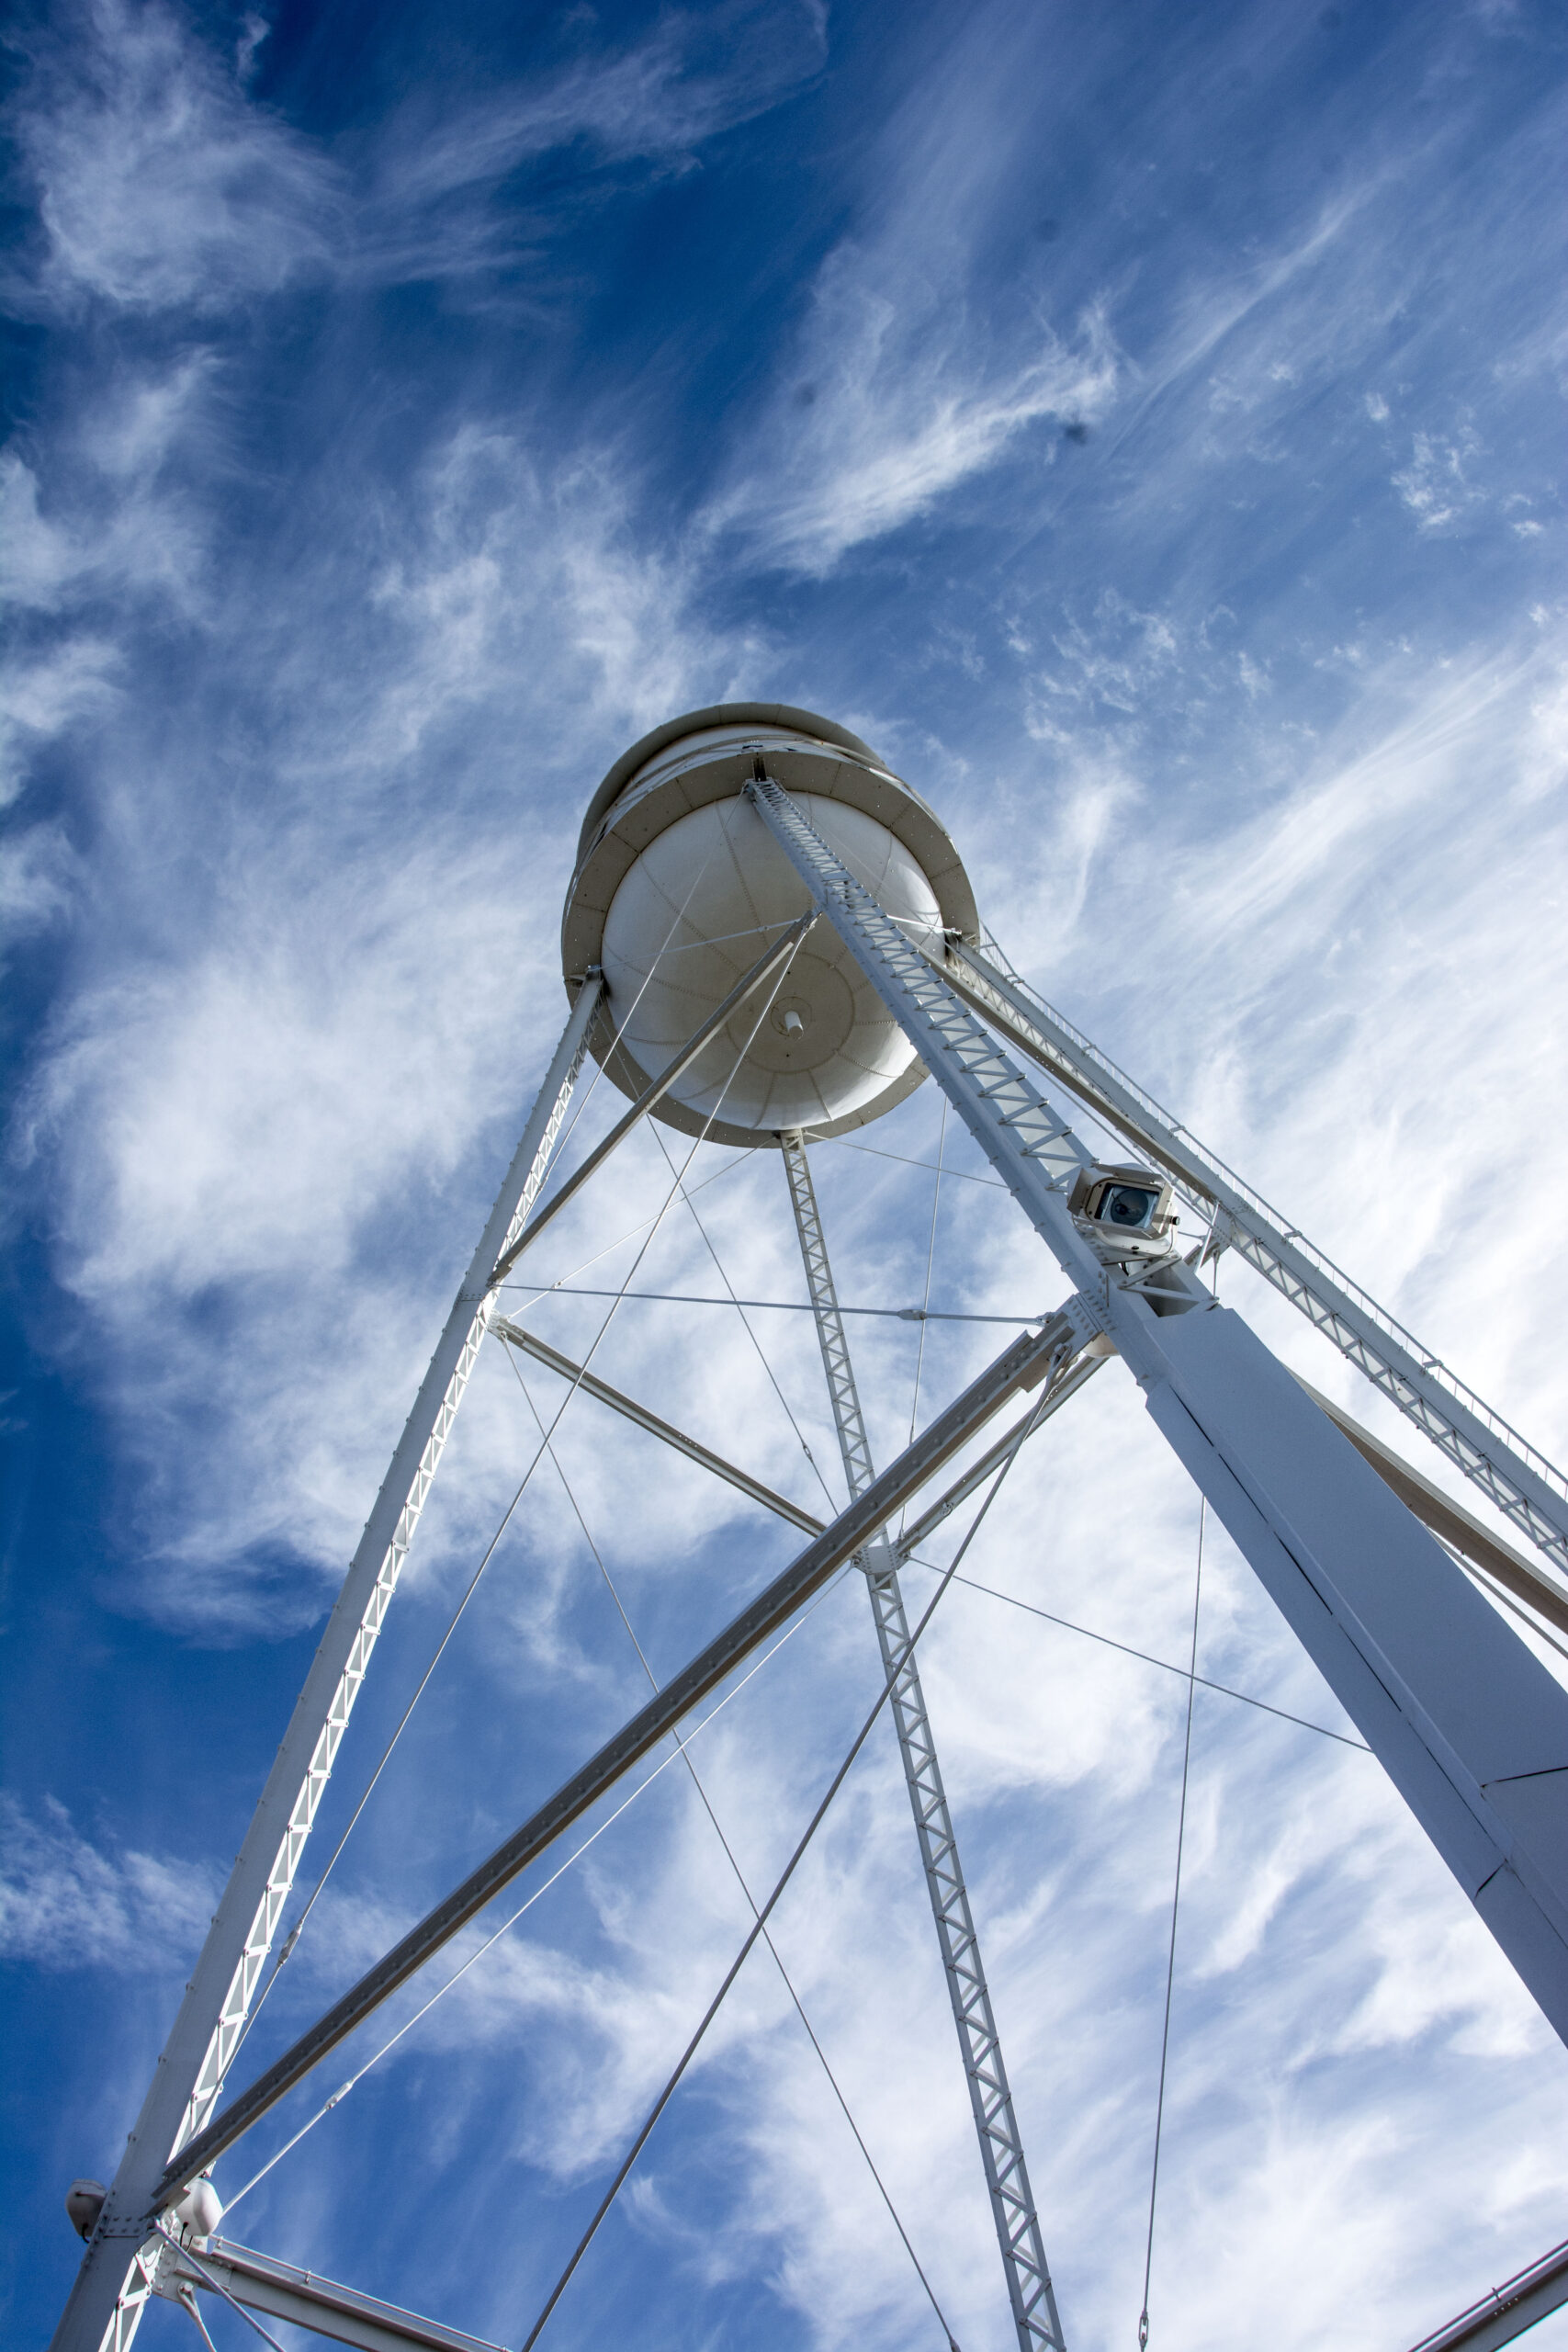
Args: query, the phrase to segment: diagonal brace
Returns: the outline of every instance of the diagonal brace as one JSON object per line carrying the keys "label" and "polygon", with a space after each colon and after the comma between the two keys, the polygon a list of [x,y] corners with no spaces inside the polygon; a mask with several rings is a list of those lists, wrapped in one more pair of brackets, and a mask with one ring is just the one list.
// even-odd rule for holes
{"label": "diagonal brace", "polygon": [[907,1560],[998,1467],[1021,1434],[1032,1435],[1109,1359],[1110,1350],[1092,1347],[1079,1353],[1055,1376],[1044,1398],[1008,1429],[899,1536],[893,1548],[900,1561]]}
{"label": "diagonal brace", "polygon": [[498,1317],[491,1324],[497,1336],[571,1383],[584,1394],[604,1404],[807,1534],[820,1534],[824,1522],[694,1439],[509,1318]]}
{"label": "diagonal brace", "polygon": [[817,919],[818,911],[814,907],[802,915],[752,967],[658,1077],[649,1084],[623,1116],[497,1260],[488,1282],[493,1291],[544,1228],[588,1181],[633,1127],[659,1103],[705,1050],[746,1001],[788,962]]}
{"label": "diagonal brace", "polygon": [[174,2277],[187,2291],[192,2284],[268,2315],[369,2352],[501,2352],[488,2342],[255,2251],[218,2238],[209,2239],[200,2254],[181,2250],[175,2257]]}
{"label": "diagonal brace", "polygon": [[[651,1412],[649,1408],[583,1369],[560,1351],[503,1317],[491,1322],[496,1335],[579,1386],[581,1390],[724,1480],[802,1532],[815,1535],[823,1532],[824,1521]],[[893,1548],[900,1560],[908,1558],[997,1470],[1023,1433],[1032,1436],[1108,1358],[1110,1351],[1084,1351],[1052,1379],[1046,1396],[1013,1423],[900,1536]]]}
{"label": "diagonal brace", "polygon": [[389,1997],[682,1720],[683,1716],[803,1605],[1013,1396],[1040,1383],[1093,1331],[1089,1309],[1075,1296],[1037,1333],[1014,1341],[857,1499],[534,1815],[169,2162],[152,2192],[152,2210],[164,2208]]}

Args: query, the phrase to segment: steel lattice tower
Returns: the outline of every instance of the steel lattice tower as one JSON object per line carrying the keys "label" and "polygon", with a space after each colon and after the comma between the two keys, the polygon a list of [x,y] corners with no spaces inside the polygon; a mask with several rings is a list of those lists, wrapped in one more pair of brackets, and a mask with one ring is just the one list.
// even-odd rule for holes
{"label": "steel lattice tower", "polygon": [[[858,738],[808,712],[747,704],[693,713],[649,735],[615,764],[587,812],[562,933],[569,1019],[353,1560],[112,2184],[77,2183],[70,2208],[88,2242],[54,2352],[129,2352],[148,2297],[214,2290],[357,2346],[482,2352],[468,2336],[217,2238],[212,2165],[852,1560],[864,1574],[953,2006],[1021,2352],[1062,2352],[1063,2335],[899,1583],[899,1562],[1109,1360],[1121,1360],[1145,1408],[1361,1733],[1560,2037],[1568,2041],[1568,1697],[1477,1588],[1499,1588],[1540,1620],[1568,1629],[1568,1480],[1024,982],[983,929],[960,858],[934,812]],[[519,1348],[798,1529],[807,1541],[792,1561],[589,1761],[269,2065],[237,2090],[230,2081],[316,1815],[474,1363],[490,1340]],[[781,1148],[850,1496],[828,1525],[502,1313],[499,1287],[540,1232],[645,1116],[723,1145]],[[807,1143],[872,1121],[931,1079],[1066,1278],[1067,1294],[875,1473],[807,1161]],[[1540,1557],[1514,1550],[1286,1369],[1200,1278],[1204,1262],[1228,1249],[1253,1266],[1474,1483]],[[544,1193],[572,1091],[590,1054],[631,1105],[568,1180]],[[1498,2344],[1568,2298],[1568,2259],[1529,2274]],[[1127,1162],[1099,1161],[1036,1080],[1122,1138]],[[961,1455],[964,1465],[896,1542],[888,1528]],[[1023,1395],[1024,1418],[973,1453],[1002,1407]],[[1197,1245],[1182,1248],[1177,1205],[1197,1219]]]}

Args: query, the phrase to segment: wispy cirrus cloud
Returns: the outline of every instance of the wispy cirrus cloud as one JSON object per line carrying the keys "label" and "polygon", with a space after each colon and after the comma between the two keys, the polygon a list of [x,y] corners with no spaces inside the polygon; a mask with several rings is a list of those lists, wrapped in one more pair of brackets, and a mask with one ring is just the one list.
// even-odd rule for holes
{"label": "wispy cirrus cloud", "polygon": [[33,1815],[10,1797],[0,1795],[0,1953],[12,1962],[34,1962],[53,1969],[92,1968],[160,1973],[183,1960],[203,1930],[220,1890],[220,1880],[211,1868],[140,1850],[107,1851],[80,1834],[65,1807],[51,1799]]}
{"label": "wispy cirrus cloud", "polygon": [[[11,1186],[51,1274],[38,1283],[51,1370],[97,1431],[74,1521],[17,1604],[76,1609],[113,1667],[63,1735],[73,1818],[23,1814],[17,1980],[43,2020],[49,2118],[18,2292],[51,2298],[73,2256],[51,2183],[101,2165],[136,2097],[97,2000],[55,2034],[56,1963],[128,1973],[161,1905],[171,2001],[271,1752],[280,1638],[317,1618],[356,1534],[564,1008],[552,938],[587,793],[626,741],[676,708],[754,693],[825,707],[883,744],[951,824],[985,913],[1067,1010],[1548,1444],[1563,1417],[1557,1269],[1511,1208],[1562,1129],[1560,629],[1540,192],[1551,141],[1529,9],[1483,56],[1470,19],[1377,29],[1261,6],[1125,29],[1013,6],[900,20],[644,13],[563,23],[558,48],[457,59],[446,23],[396,4],[367,33],[380,90],[341,89],[298,50],[276,85],[258,18],[234,53],[175,13],[112,12],[30,83],[41,213],[30,297],[61,341],[42,399],[14,447],[15,739],[26,903],[52,924]],[[1156,2247],[1156,2340],[1378,2349],[1436,2322],[1560,2234],[1562,2058],[1370,1759],[1214,1692],[1200,1691]],[[507,2342],[518,2340],[745,1928],[726,1860],[675,1763],[240,2211],[243,2233]],[[925,1675],[1071,2342],[1130,2341],[1141,2273],[1182,1751],[1184,1684],[1067,1628],[956,1586],[928,1636]],[[786,1531],[580,1396],[541,1464],[246,2053],[258,2062],[597,1745],[794,1547]],[[694,2327],[829,2346],[939,2340],[911,2268],[764,1953],[758,1955],[556,2324],[687,2341]],[[971,2352],[1001,2352],[1010,2329],[906,1795],[881,1728],[778,1918],[785,1958],[955,2329]],[[1179,1665],[1190,1625],[1196,1500],[1111,1364],[1020,1460],[967,1566],[999,1591]],[[627,1303],[597,1368],[815,1510],[834,1445],[809,1318]],[[870,1618],[851,1579],[699,1739],[696,1758],[754,1887],[767,1886],[876,1686]],[[306,1862],[329,1853],[538,1442],[513,1367],[487,1348],[443,1466]],[[816,1156],[839,1286],[864,1304],[919,1302],[941,1106],[928,1087],[871,1134]],[[1043,1306],[1058,1278],[955,1123],[937,1219],[932,1298],[998,1315]],[[1210,1527],[1201,1668],[1326,1728],[1346,1728],[1248,1575]],[[743,1295],[799,1299],[798,1258],[774,1156],[703,1155],[696,1208]],[[612,1286],[629,1272],[671,1173],[642,1135],[520,1272]],[[150,1736],[136,1661],[236,1693],[213,1772]],[[905,1441],[914,1328],[853,1327],[879,1459]],[[1377,1419],[1323,1342],[1229,1265],[1221,1292],[1318,1383]],[[637,1278],[711,1296],[723,1284],[689,1209],[673,1200]],[[1484,495],[1428,530],[1393,478],[1428,443]],[[929,1325],[919,1420],[1002,1336]],[[580,1358],[609,1303],[556,1295],[536,1326]],[[256,2163],[337,2085],[334,2071],[256,2133]],[[40,1708],[13,1752],[19,1782],[56,1735]],[[431,300],[359,299],[421,273]]]}
{"label": "wispy cirrus cloud", "polygon": [[[93,778],[84,821],[122,844],[113,874],[79,859],[57,820],[19,836],[6,869],[16,913],[42,922],[85,888],[111,914],[81,947],[77,987],[11,1128],[15,1169],[72,1161],[81,1180],[57,1197],[52,1219],[71,1289],[127,1339],[171,1308],[186,1325],[186,1346],[141,1360],[131,1385],[154,1461],[197,1392],[225,1389],[254,1443],[207,1466],[207,1500],[179,1544],[159,1546],[142,1600],[219,1639],[259,1628],[276,1603],[278,1559],[340,1558],[356,1505],[322,1449],[320,1405],[291,1380],[299,1307],[283,1302],[307,1263],[318,1269],[322,1344],[340,1317],[419,1351],[419,1319],[399,1339],[361,1283],[367,1235],[407,1193],[451,1181],[498,1114],[517,1112],[520,1034],[526,1073],[564,1009],[550,927],[530,915],[545,871],[564,889],[578,815],[552,786],[563,765],[592,767],[670,707],[722,695],[747,662],[748,640],[690,616],[691,568],[674,548],[642,553],[623,486],[605,462],[581,458],[545,475],[525,440],[474,429],[431,453],[393,529],[373,537],[348,584],[335,562],[295,571],[292,608],[316,601],[324,627],[274,667],[275,620],[238,581],[197,611],[196,640],[257,699],[267,791],[293,797],[297,827],[281,836],[209,799],[202,764],[168,761],[125,711],[121,681],[144,643],[143,582],[116,566],[158,513],[157,453],[93,475],[74,513],[51,526],[51,639],[17,674],[17,760],[78,729]],[[220,484],[194,468],[173,502],[176,533],[214,528]],[[239,1357],[197,1328],[218,1297],[246,1304],[251,1342]],[[94,421],[94,447],[136,450],[144,429],[133,387],[122,428],[108,406]],[[118,940],[147,921],[166,932],[170,961],[160,969],[125,961]],[[459,729],[469,811],[455,830],[442,806]],[[409,803],[367,839],[363,806],[400,776]],[[122,647],[80,633],[111,591]],[[172,846],[190,878],[172,920],[164,888]],[[366,1408],[357,1379],[343,1391],[345,1435]],[[435,1268],[430,1310],[457,1269]]]}
{"label": "wispy cirrus cloud", "polygon": [[589,51],[542,77],[410,106],[342,153],[298,130],[247,86],[265,25],[226,54],[168,1],[135,10],[119,0],[89,0],[70,29],[31,43],[32,84],[15,108],[23,155],[37,190],[40,246],[30,279],[18,268],[14,291],[36,303],[100,301],[130,313],[211,317],[310,277],[367,284],[462,277],[517,263],[558,234],[560,209],[520,227],[486,201],[509,176],[575,148],[587,172],[635,163],[682,169],[705,142],[773,107],[819,72],[825,52],[822,20],[815,8],[732,6],[702,17],[671,11],[641,40]]}
{"label": "wispy cirrus cloud", "polygon": [[402,204],[419,204],[483,182],[495,182],[538,157],[578,143],[605,161],[687,157],[705,141],[771,108],[823,65],[828,50],[820,12],[804,4],[773,8],[730,1],[700,17],[680,8],[665,12],[644,40],[577,58],[548,74],[434,120],[413,114],[391,125],[384,186]]}
{"label": "wispy cirrus cloud", "polygon": [[1409,467],[1393,477],[1393,486],[1423,532],[1436,532],[1456,521],[1483,495],[1472,483],[1466,469],[1480,450],[1474,432],[1462,431],[1457,438],[1446,441],[1425,431],[1415,435]]}
{"label": "wispy cirrus cloud", "polygon": [[230,63],[191,33],[187,21],[165,5],[133,9],[121,0],[94,0],[74,22],[33,47],[33,89],[17,107],[23,154],[36,184],[42,245],[38,281],[45,297],[65,303],[89,299],[143,314],[174,308],[200,314],[222,311],[244,294],[275,292],[300,274],[323,266],[340,232],[344,193],[341,175],[310,141],[244,96]]}
{"label": "wispy cirrus cloud", "polygon": [[912,522],[997,462],[1029,427],[1046,422],[1081,430],[1100,421],[1117,386],[1117,355],[1103,315],[1090,314],[1069,339],[1042,326],[1027,354],[977,364],[972,322],[936,294],[886,282],[853,250],[837,253],[818,284],[815,314],[794,356],[797,382],[779,390],[744,452],[750,479],[718,501],[705,520],[712,530],[739,529],[751,539],[756,555],[807,573],[829,571],[849,550]]}
{"label": "wispy cirrus cloud", "polygon": [[62,735],[76,721],[102,712],[116,694],[120,657],[113,643],[84,634],[72,635],[42,650],[33,660],[17,654],[0,670],[0,808],[17,796],[24,786],[36,748]]}

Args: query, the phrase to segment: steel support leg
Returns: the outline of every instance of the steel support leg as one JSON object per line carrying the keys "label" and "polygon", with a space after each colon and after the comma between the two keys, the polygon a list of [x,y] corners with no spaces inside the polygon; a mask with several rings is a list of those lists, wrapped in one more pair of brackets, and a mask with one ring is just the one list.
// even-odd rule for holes
{"label": "steel support leg", "polygon": [[[885,1529],[869,1541],[858,1559],[866,1579],[885,1674],[893,1683],[891,1704],[963,2058],[1021,2352],[1063,2352],[1060,2324],[972,1914],[908,1624],[894,1554]],[[798,1133],[785,1133],[780,1140],[851,1499],[864,1492],[875,1476],[804,1143]]]}
{"label": "steel support leg", "polygon": [[1568,1479],[1347,1277],[1191,1136],[1019,978],[962,943],[949,947],[946,969],[964,993],[1040,1066],[1059,1075],[1174,1177],[1214,1217],[1216,1240],[1235,1249],[1314,1325],[1546,1554],[1560,1572],[1568,1571]]}
{"label": "steel support leg", "polygon": [[1068,1189],[1089,1156],[949,986],[825,843],[776,781],[760,775],[747,796],[1139,1382],[1150,1413],[1354,1721],[1561,2038],[1568,2043],[1568,1695],[1240,1318],[1214,1303],[1190,1270],[1174,1259],[1142,1277],[1121,1271],[1114,1249],[1068,1211]]}
{"label": "steel support leg", "polygon": [[487,1328],[490,1271],[524,1225],[542,1183],[584,1055],[604,985],[596,971],[585,981],[428,1369],[308,1676],[52,2341],[52,2352],[129,2352],[163,2245],[144,2243],[154,2189],[172,2154],[199,2131],[221,2091],[353,1707]]}
{"label": "steel support leg", "polygon": [[858,1502],[852,1502],[726,1625],[527,1820],[412,1929],[170,2161],[154,2194],[160,2207],[171,2201],[424,1965],[661,1741],[689,1713],[823,1588],[879,1529],[982,1430],[1009,1399],[1063,1372],[1093,1331],[1091,1318],[1071,1301],[1037,1333],[1016,1340],[930,1425]]}

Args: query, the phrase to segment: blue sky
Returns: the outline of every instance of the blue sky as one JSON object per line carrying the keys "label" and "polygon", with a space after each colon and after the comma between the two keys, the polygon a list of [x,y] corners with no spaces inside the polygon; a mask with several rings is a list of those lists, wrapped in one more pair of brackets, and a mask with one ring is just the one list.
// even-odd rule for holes
{"label": "blue sky", "polygon": [[[565,1010],[556,933],[587,797],[636,735],[679,710],[726,698],[777,698],[863,734],[939,808],[1019,965],[1560,1461],[1568,1448],[1557,1223],[1535,1188],[1568,1146],[1562,1049],[1567,613],[1563,595],[1563,21],[1539,4],[553,8],[93,6],[21,12],[8,51],[10,437],[0,461],[6,604],[7,1632],[6,1754],[9,2339],[42,2340],[74,2267],[60,2199],[77,2173],[107,2176],[415,1385]],[[1211,1693],[1197,1716],[1154,2311],[1156,2352],[1261,2343],[1393,2352],[1565,2234],[1567,2061],[1368,1758]],[[505,2342],[517,2342],[744,1923],[744,1905],[689,1786],[670,1771],[234,2213],[233,2235]],[[1003,1603],[954,1591],[930,1637],[928,1681],[1065,2317],[1075,2352],[1134,2341],[1180,1757],[1182,1684]],[[544,2340],[808,2347],[940,2341],[809,2046],[765,1962],[755,1962]],[[558,1478],[534,1482],[252,2045],[259,2060],[513,1824],[637,1702],[636,1659]],[[990,2227],[891,1741],[864,1758],[782,1914],[778,1940],[965,2352],[1010,2339]],[[1021,1460],[970,1559],[979,1580],[1167,1658],[1181,1654],[1198,1535],[1196,1502],[1112,1366]],[[574,1403],[560,1465],[657,1671],[667,1673],[790,1550],[784,1532]],[[768,1880],[875,1687],[863,1601],[828,1600],[697,1743],[706,1785],[753,1880]],[[501,1357],[480,1368],[304,1872],[321,1866],[531,1451],[529,1402]],[[801,1444],[743,1329],[712,1310],[619,1310],[596,1363],[809,1503]],[[906,1305],[921,1293],[932,1180],[897,1159],[817,1153],[844,1295]],[[931,1296],[997,1313],[1042,1306],[1060,1286],[950,1126]],[[1240,1564],[1213,1536],[1205,1562],[1202,1670],[1330,1728],[1342,1723]],[[705,1151],[712,1238],[746,1295],[798,1297],[776,1166]],[[652,1212],[670,1178],[651,1134],[540,1245],[541,1281],[565,1275]],[[1307,1375],[1383,1428],[1371,1396],[1240,1268],[1226,1295]],[[901,1324],[855,1330],[874,1445],[904,1442],[915,1340]],[[758,1326],[816,1457],[830,1463],[819,1369],[803,1318]],[[690,1216],[662,1223],[639,1280],[707,1290],[714,1263]],[[922,1418],[987,1352],[987,1333],[933,1327]],[[865,1139],[931,1160],[941,1105],[927,1086]],[[227,2197],[314,2110],[298,2096],[222,2165]],[[538,1328],[586,1348],[601,1311],[581,1299],[538,1309]]]}

